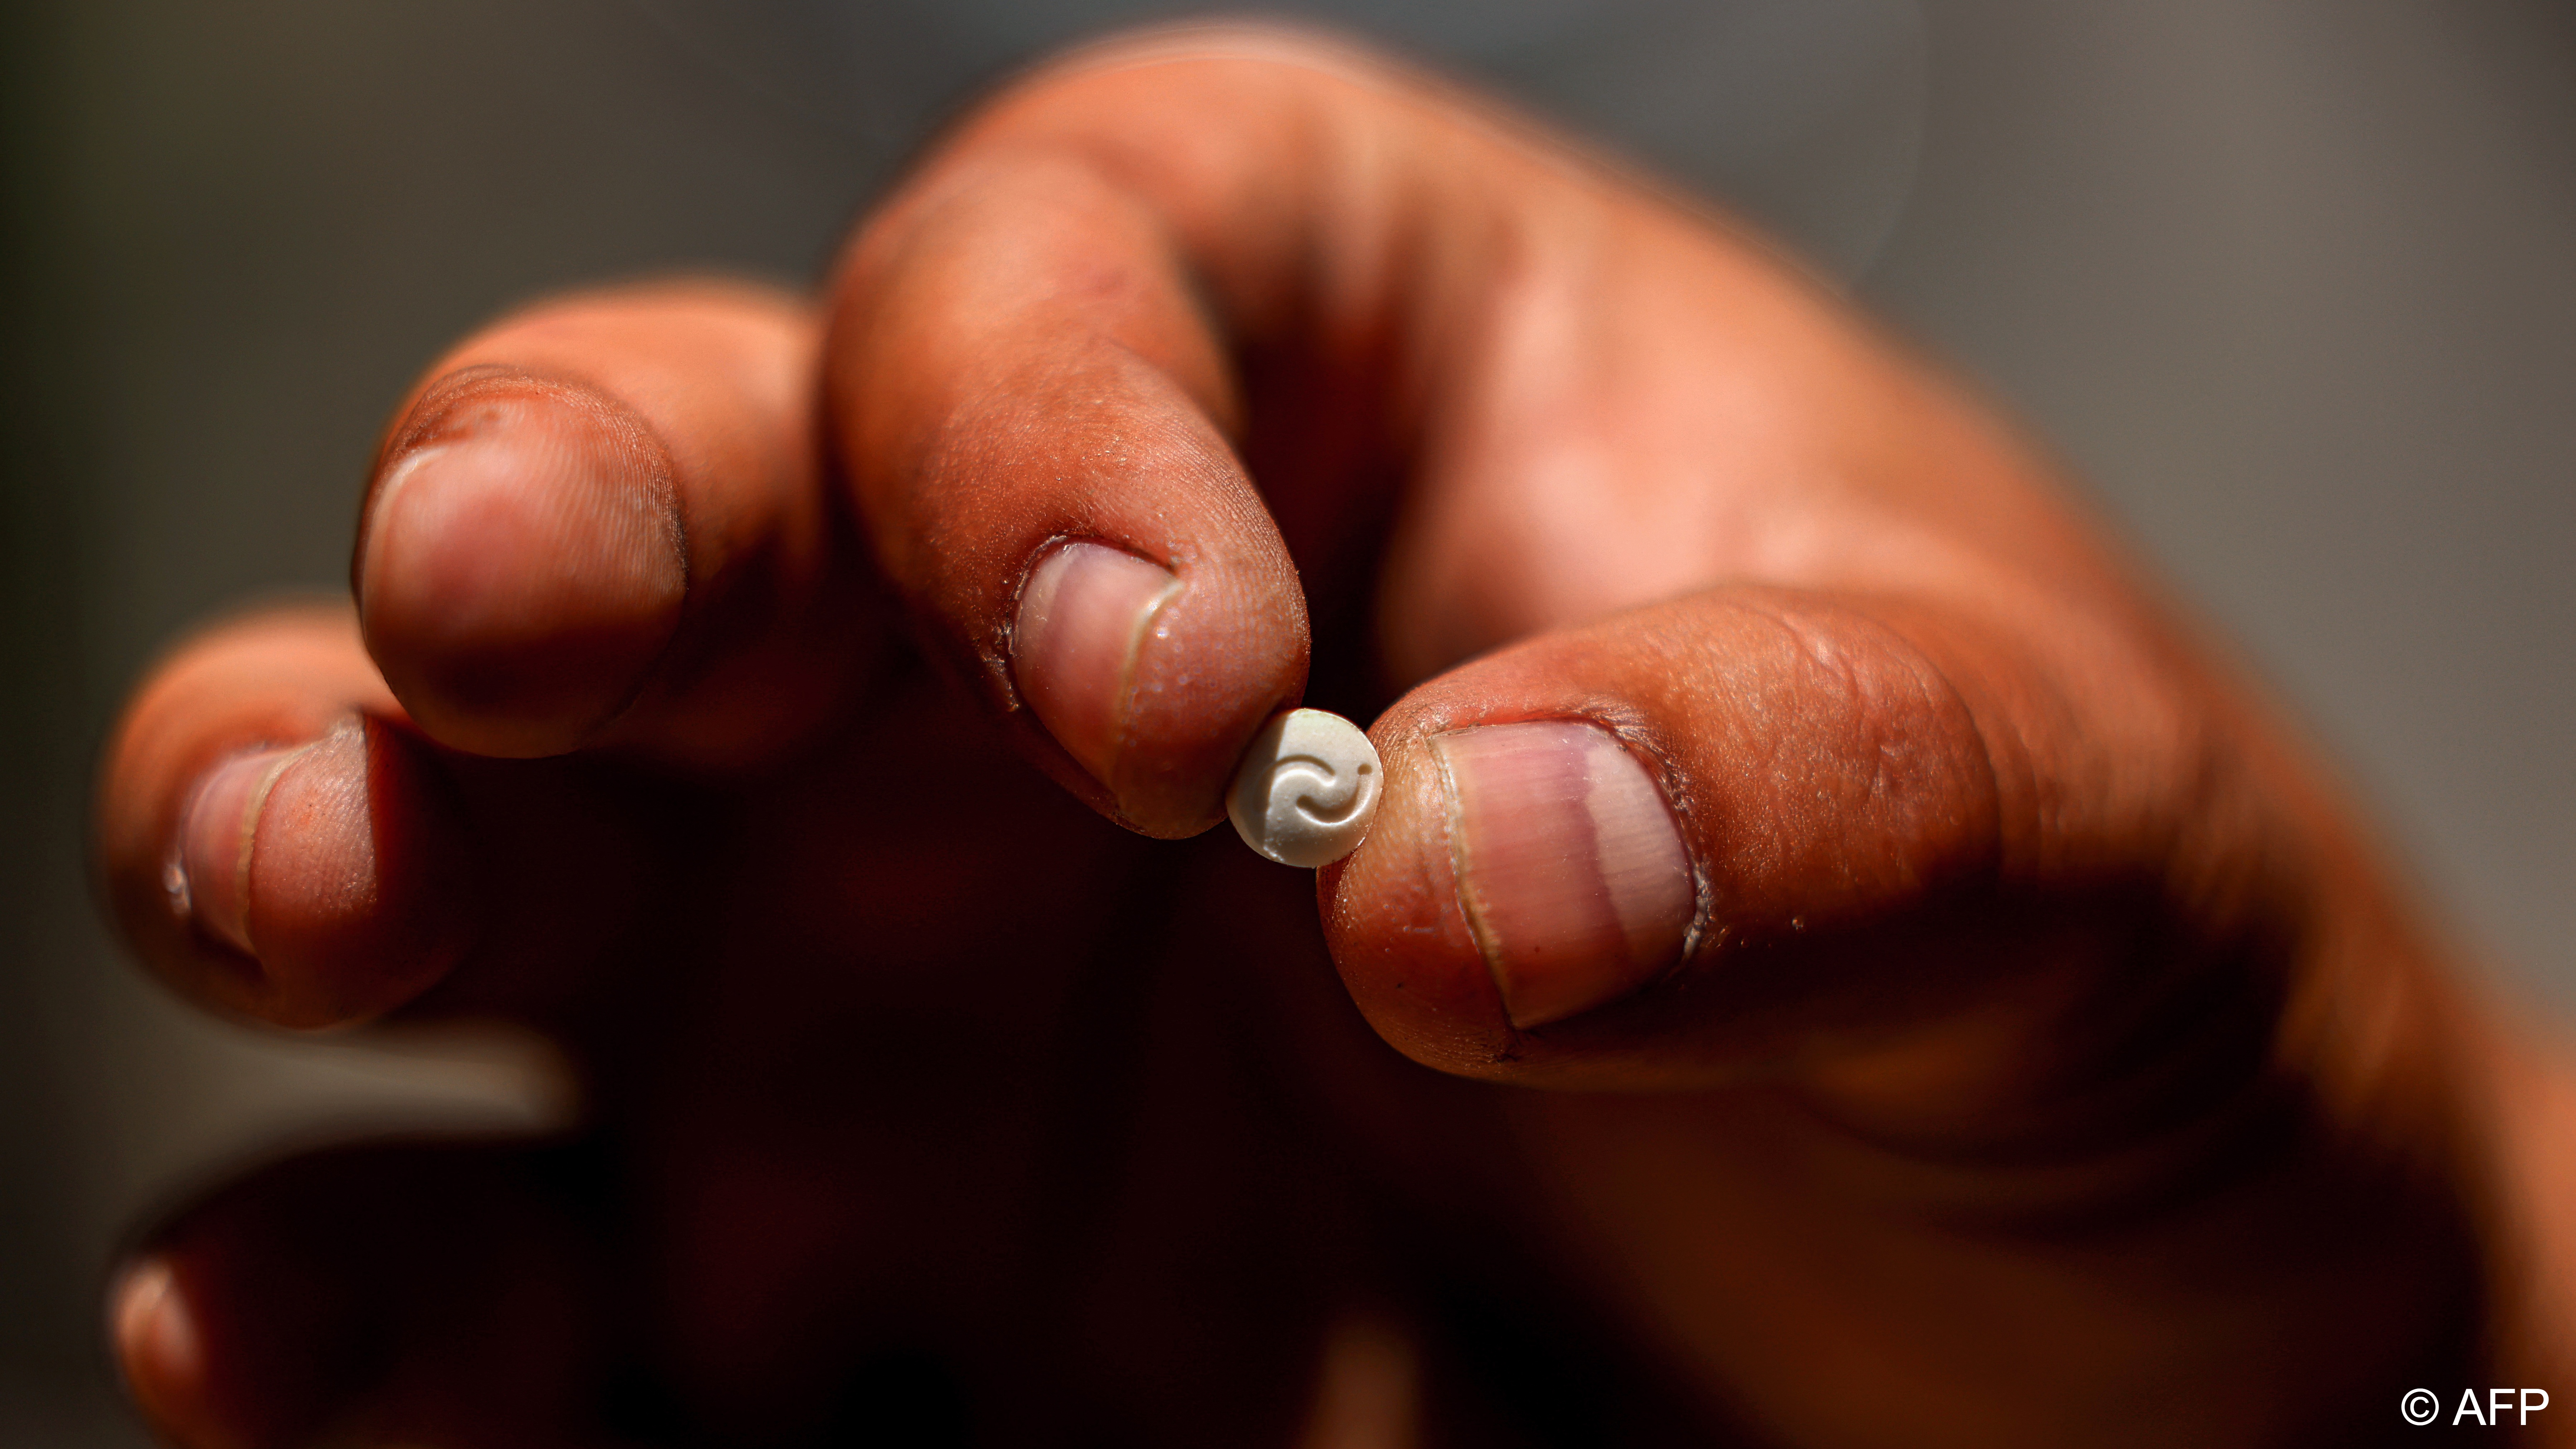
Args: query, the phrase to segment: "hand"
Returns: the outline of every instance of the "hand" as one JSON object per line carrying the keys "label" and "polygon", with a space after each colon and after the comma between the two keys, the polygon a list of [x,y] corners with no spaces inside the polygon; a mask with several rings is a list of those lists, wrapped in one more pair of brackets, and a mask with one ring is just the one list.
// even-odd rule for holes
{"label": "hand", "polygon": [[[2398,1394],[2522,1350],[2494,1288],[2508,1253],[2478,1072],[2488,1038],[2302,756],[2148,594],[2008,431],[1755,243],[1480,103],[1346,50],[1267,33],[1194,31],[1089,52],[1019,84],[960,126],[857,234],[821,307],[736,287],[669,283],[547,302],[464,344],[399,409],[371,481],[352,570],[357,608],[257,614],[194,639],[142,686],[108,753],[98,836],[118,920],[155,970],[214,1010],[301,1029],[385,1016],[511,1018],[561,1043],[589,1107],[571,1141],[352,1147],[258,1171],[159,1229],[118,1292],[118,1345],[145,1411],[184,1444],[746,1442],[1662,1442],[1741,1430],[1791,1443],[2347,1442],[2386,1430]],[[1308,881],[1206,831],[1250,733],[1300,699],[1374,722],[1387,801],[1360,851]]]}

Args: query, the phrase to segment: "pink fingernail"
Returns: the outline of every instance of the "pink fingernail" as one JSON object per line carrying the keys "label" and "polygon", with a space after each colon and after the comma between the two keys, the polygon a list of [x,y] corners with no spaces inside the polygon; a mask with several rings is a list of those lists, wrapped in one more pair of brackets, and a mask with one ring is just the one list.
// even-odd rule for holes
{"label": "pink fingernail", "polygon": [[1629,993],[1677,959],[1696,906],[1689,858],[1661,792],[1640,761],[1603,729],[1575,721],[1551,720],[1464,729],[1432,737],[1448,793],[1451,850],[1464,906],[1514,1026],[1529,1028],[1569,1017]]}
{"label": "pink fingernail", "polygon": [[167,885],[176,903],[197,926],[249,955],[254,953],[247,930],[250,876],[255,836],[261,810],[278,777],[301,750],[274,748],[234,756],[220,763],[204,777],[187,807]]}
{"label": "pink fingernail", "polygon": [[1182,588],[1172,572],[1121,550],[1083,540],[1064,543],[1037,563],[1023,591],[1014,629],[1013,673],[1020,692],[1058,743],[1098,780],[1115,790],[1113,772],[1123,737],[1138,655],[1156,616]]}

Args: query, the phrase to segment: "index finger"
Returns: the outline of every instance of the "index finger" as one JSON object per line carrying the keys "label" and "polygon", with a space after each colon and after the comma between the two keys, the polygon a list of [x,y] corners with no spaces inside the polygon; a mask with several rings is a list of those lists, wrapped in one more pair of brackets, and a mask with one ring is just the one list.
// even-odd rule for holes
{"label": "index finger", "polygon": [[1397,397],[1436,304],[1409,291],[1474,242],[1473,219],[1436,213],[1460,188],[1429,184],[1447,170],[1507,188],[1527,168],[1487,177],[1493,156],[1461,156],[1462,134],[1425,125],[1387,72],[1318,43],[1233,30],[1129,43],[1028,82],[962,129],[855,241],[839,275],[825,349],[828,424],[885,571],[938,654],[974,682],[1042,766],[1101,810],[1152,836],[1190,835],[1220,819],[1223,787],[1251,734],[1305,688],[1310,626],[1299,565],[1340,574],[1374,560],[1365,528]]}

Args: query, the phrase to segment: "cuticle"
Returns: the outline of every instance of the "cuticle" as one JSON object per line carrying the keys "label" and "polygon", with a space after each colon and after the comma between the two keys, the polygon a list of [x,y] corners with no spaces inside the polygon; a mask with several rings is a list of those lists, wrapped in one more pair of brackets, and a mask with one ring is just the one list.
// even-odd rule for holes
{"label": "cuticle", "polygon": [[1017,621],[1024,603],[1026,588],[1040,564],[1063,545],[1083,537],[1069,532],[1058,532],[1047,536],[1025,554],[1009,596],[1009,606],[1003,613],[993,643],[996,647],[987,656],[986,663],[998,679],[1005,708],[1016,713],[1028,707],[1021,695],[1015,674]]}
{"label": "cuticle", "polygon": [[1460,730],[1443,730],[1425,737],[1428,750],[1434,760],[1442,794],[1441,822],[1444,842],[1452,869],[1452,892],[1499,999],[1505,1000],[1505,1025],[1516,1034],[1519,1029],[1510,1024],[1507,998],[1503,996],[1498,948],[1475,902],[1469,883],[1470,872],[1460,826],[1460,797],[1451,761],[1438,742],[1447,735],[1464,732]]}
{"label": "cuticle", "polygon": [[1695,958],[1714,915],[1714,882],[1694,843],[1693,832],[1687,828],[1694,816],[1684,784],[1686,778],[1658,743],[1656,733],[1637,723],[1612,724],[1595,721],[1628,749],[1651,762],[1651,777],[1669,814],[1691,870],[1694,891],[1693,916],[1674,961],[1651,980],[1665,980]]}

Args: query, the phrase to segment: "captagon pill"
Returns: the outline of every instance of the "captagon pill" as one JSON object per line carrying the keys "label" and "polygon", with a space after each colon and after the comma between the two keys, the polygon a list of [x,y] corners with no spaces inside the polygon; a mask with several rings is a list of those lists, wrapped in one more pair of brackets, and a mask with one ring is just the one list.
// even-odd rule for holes
{"label": "captagon pill", "polygon": [[1350,853],[1365,834],[1379,804],[1383,772],[1381,759],[1363,731],[1348,720],[1326,711],[1302,708],[1276,715],[1254,739],[1232,783],[1227,804],[1229,817],[1246,844],[1269,859],[1300,868],[1317,868]]}

